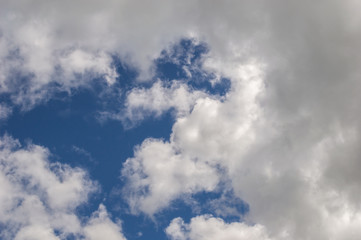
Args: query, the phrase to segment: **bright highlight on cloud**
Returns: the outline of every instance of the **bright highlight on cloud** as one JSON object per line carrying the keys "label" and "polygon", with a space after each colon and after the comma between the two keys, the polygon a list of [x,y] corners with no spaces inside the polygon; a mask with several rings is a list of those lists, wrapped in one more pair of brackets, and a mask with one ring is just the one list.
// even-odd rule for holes
{"label": "bright highlight on cloud", "polygon": [[[206,209],[183,216],[167,218],[168,226],[162,230],[171,239],[280,239],[300,240],[305,239],[359,239],[361,219],[360,134],[360,82],[361,19],[358,12],[360,4],[354,0],[288,1],[284,0],[206,1],[47,1],[35,0],[31,1],[0,1],[0,96],[0,120],[5,123],[17,108],[27,112],[65,92],[69,98],[79,90],[101,88],[105,91],[95,96],[102,107],[96,114],[104,120],[120,121],[126,129],[138,127],[149,120],[159,121],[170,112],[174,122],[169,136],[159,139],[149,136],[135,146],[133,156],[118,156],[126,162],[118,162],[122,197],[119,201],[126,201],[128,209],[123,212],[149,217],[154,221],[172,211],[173,204],[180,199],[191,198]],[[124,239],[119,222],[114,222],[103,204],[85,222],[76,212],[77,208],[87,203],[89,195],[99,188],[85,170],[60,163],[49,163],[49,150],[34,144],[21,148],[17,141],[5,135],[1,140],[0,205],[0,221],[5,226],[1,236],[6,239],[65,239],[69,237],[92,239]],[[227,190],[249,205],[249,210],[231,221],[227,220],[227,214],[219,209],[227,209]],[[174,73],[170,80],[166,72],[179,72],[166,65],[159,69],[160,58],[166,53],[172,53],[171,64],[182,71],[181,77]],[[211,211],[203,201],[192,197],[198,194],[221,196]],[[115,58],[138,72],[134,79],[129,79],[115,64]],[[208,50],[200,54],[181,43],[184,38],[195,44],[202,43]],[[224,77],[231,82],[225,94],[217,94],[215,90]],[[118,106],[107,109],[111,97]],[[133,82],[124,88],[128,80]]]}

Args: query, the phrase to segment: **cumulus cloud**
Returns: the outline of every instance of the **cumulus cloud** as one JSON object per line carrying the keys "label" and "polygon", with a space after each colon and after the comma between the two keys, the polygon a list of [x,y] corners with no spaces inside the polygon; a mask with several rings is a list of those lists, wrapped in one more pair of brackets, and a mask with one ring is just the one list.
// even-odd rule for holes
{"label": "cumulus cloud", "polygon": [[[112,54],[119,54],[127,62],[139,67],[143,76],[149,76],[151,62],[177,33],[169,34],[169,38],[164,38],[163,32],[170,31],[158,27],[169,16],[167,12],[159,11],[157,4],[149,3],[147,9],[157,11],[160,18],[156,18],[143,12],[141,20],[134,11],[138,12],[140,5],[125,1],[111,1],[101,2],[97,1],[59,2],[34,1],[30,2],[24,1],[16,3],[2,1],[0,33],[1,42],[0,47],[0,66],[1,72],[0,79],[1,93],[12,93],[13,102],[28,110],[38,103],[51,97],[50,91],[56,86],[55,91],[69,91],[75,88],[89,85],[91,80],[98,77],[103,77],[109,85],[114,82],[117,75],[112,64]],[[141,28],[142,22],[149,22],[149,27]],[[155,38],[147,38],[155,32],[159,32]],[[145,9],[143,5],[141,9]]]}
{"label": "cumulus cloud", "polygon": [[[206,164],[215,170],[219,167],[226,170],[214,172],[218,179],[229,178],[237,196],[246,201],[250,207],[249,213],[245,216],[245,220],[262,225],[273,239],[303,239],[307,238],[328,239],[342,239],[345,235],[354,240],[360,233],[353,226],[359,224],[360,207],[356,187],[360,180],[352,171],[358,163],[354,158],[358,153],[353,146],[358,141],[359,131],[356,124],[350,130],[333,119],[320,122],[318,118],[324,119],[321,112],[293,112],[281,116],[272,112],[272,105],[264,102],[269,96],[266,80],[266,66],[252,62],[233,70],[232,88],[224,100],[204,98],[198,100],[190,114],[178,118],[174,124],[170,142],[163,142],[162,145],[171,145],[177,150],[176,157],[189,157],[199,163]],[[148,171],[143,172],[143,178],[135,179],[140,174],[127,171],[128,178],[149,186],[149,181],[142,181],[152,175],[152,185],[161,187],[183,171],[175,171],[165,178],[155,174],[150,175]],[[145,169],[143,163],[152,159],[151,154],[147,154],[142,158],[128,159],[125,169],[133,162],[141,169]],[[140,207],[145,199],[159,198],[144,190],[137,195],[138,203]],[[175,239],[188,239],[187,235],[174,233]],[[203,189],[192,188],[190,193],[197,193]],[[195,184],[200,182],[196,179],[187,178]],[[182,194],[183,190],[175,187],[178,194]],[[168,206],[171,199],[163,198]],[[169,157],[164,160],[164,164],[168,163]],[[209,235],[205,232],[198,237]],[[158,162],[163,158],[158,157]],[[168,193],[163,192],[163,197]]]}
{"label": "cumulus cloud", "polygon": [[[226,68],[231,69],[250,58],[257,58],[265,60],[266,64],[270,63],[272,71],[269,80],[276,95],[290,95],[294,97],[294,101],[278,102],[285,108],[292,108],[297,98],[311,99],[292,89],[307,90],[308,82],[315,84],[313,92],[324,87],[321,80],[313,83],[312,79],[328,79],[333,82],[340,78],[356,79],[360,58],[355,52],[360,48],[358,43],[360,38],[358,14],[354,10],[359,6],[356,1],[329,1],[293,3],[281,0],[271,3],[262,0],[237,2],[231,1],[214,2],[196,1],[165,1],[161,0],[153,2],[115,1],[86,1],[68,2],[35,0],[16,2],[2,1],[0,45],[1,91],[17,93],[21,82],[14,83],[14,79],[24,75],[31,79],[27,86],[22,86],[21,95],[16,94],[14,101],[18,104],[34,104],[49,96],[46,91],[49,83],[57,83],[67,90],[72,87],[77,87],[89,84],[89,72],[98,76],[103,76],[107,82],[112,83],[116,75],[111,64],[111,54],[117,54],[126,62],[138,68],[142,79],[146,79],[152,76],[154,59],[171,44],[182,38],[195,38],[207,43],[211,50],[205,65],[210,68]],[[66,74],[58,79],[57,76],[62,72]],[[79,73],[86,75],[79,78]]]}
{"label": "cumulus cloud", "polygon": [[192,218],[190,224],[185,224],[183,220],[180,218],[173,219],[169,226],[166,228],[166,232],[169,237],[173,240],[232,240],[246,240],[250,239],[255,240],[270,240],[263,226],[259,225],[254,225],[252,226],[241,223],[236,222],[230,223],[225,223],[221,218],[215,218],[210,215],[203,215]]}
{"label": "cumulus cloud", "polygon": [[[111,54],[117,54],[128,63],[137,67],[140,72],[139,79],[148,79],[153,74],[152,61],[171,43],[185,37],[195,38],[207,43],[210,49],[201,67],[217,76],[231,78],[231,88],[224,100],[192,92],[182,85],[167,86],[157,83],[149,90],[137,89],[129,95],[129,115],[138,120],[148,115],[159,115],[170,108],[179,110],[170,141],[147,140],[137,149],[134,158],[127,159],[122,174],[128,181],[129,202],[133,209],[152,214],[166,207],[176,198],[183,194],[190,194],[200,191],[214,191],[220,178],[229,178],[235,194],[251,205],[247,220],[263,225],[271,238],[290,239],[357,239],[361,234],[357,228],[360,222],[359,187],[361,180],[357,171],[360,164],[358,147],[360,140],[360,60],[361,22],[358,11],[361,3],[351,0],[292,1],[278,0],[272,2],[263,0],[241,1],[75,1],[2,1],[0,12],[0,92],[13,94],[13,102],[26,107],[50,97],[49,85],[56,82],[63,91],[89,84],[87,74],[101,76],[111,85],[116,74],[111,65]],[[48,198],[51,207],[64,208],[69,200]],[[47,224],[38,227],[38,233],[51,238]],[[3,175],[3,190],[11,193],[12,189]],[[23,203],[36,205],[41,213],[37,200],[29,199]],[[181,105],[172,99],[180,97],[187,104]],[[71,197],[79,197],[77,190],[73,188]],[[185,237],[189,234],[181,231],[177,236]],[[23,236],[34,230],[23,229]],[[56,78],[57,72],[67,77]],[[75,173],[67,177],[79,179]],[[63,185],[59,185],[60,190],[65,191]]]}
{"label": "cumulus cloud", "polygon": [[[27,19],[19,20],[14,12],[14,19],[21,21],[21,25],[16,27],[16,31],[0,26],[3,36],[0,35],[2,41],[0,59],[0,67],[3,73],[0,79],[0,93],[8,93],[12,94],[11,98],[13,103],[18,105],[26,110],[30,109],[40,102],[46,101],[55,91],[65,91],[70,92],[72,89],[84,86],[89,85],[94,78],[103,77],[109,85],[114,83],[117,74],[112,66],[112,59],[110,55],[100,51],[88,51],[80,47],[72,46],[65,47],[57,46],[56,36],[52,35],[54,30],[45,20]],[[8,16],[11,13],[3,13]],[[8,23],[13,21],[8,20]]]}
{"label": "cumulus cloud", "polygon": [[122,171],[122,176],[126,178],[128,186],[124,189],[124,193],[133,212],[136,213],[140,211],[145,213],[150,216],[168,206],[170,202],[183,194],[189,194],[200,191],[214,191],[219,181],[217,170],[207,164],[177,153],[177,149],[170,143],[164,142],[160,140],[152,139],[148,139],[138,147],[134,157],[127,160],[124,164]]}
{"label": "cumulus cloud", "polygon": [[[1,71],[0,80],[1,91],[14,94],[13,101],[27,109],[50,97],[49,86],[60,85],[60,90],[67,91],[72,88],[80,87],[88,84],[91,78],[102,76],[108,83],[112,83],[117,75],[112,67],[111,56],[115,54],[120,56],[123,61],[136,67],[139,71],[139,79],[147,80],[154,73],[153,60],[158,57],[162,50],[182,38],[196,38],[211,43],[214,54],[225,60],[241,46],[255,35],[251,29],[257,26],[263,31],[261,24],[264,21],[258,11],[247,14],[250,8],[260,5],[251,0],[243,3],[234,3],[230,1],[207,4],[202,1],[188,1],[181,3],[174,1],[139,2],[127,1],[79,1],[75,2],[65,1],[51,1],[35,0],[33,1],[21,1],[17,3],[2,1],[0,33],[0,67]],[[227,36],[230,42],[221,43],[226,39],[219,36]],[[229,18],[219,17],[225,13],[230,16]],[[235,29],[242,29],[241,33]],[[24,85],[24,78],[28,83]]]}
{"label": "cumulus cloud", "polygon": [[131,127],[139,123],[148,117],[153,117],[158,118],[167,111],[172,111],[175,117],[183,116],[189,113],[198,99],[199,99],[208,95],[202,91],[194,90],[185,83],[175,80],[168,84],[158,80],[149,88],[136,88],[132,89],[127,93],[124,105],[119,112],[102,112],[100,116],[101,119],[113,119],[122,121],[123,125],[126,127]]}
{"label": "cumulus cloud", "polygon": [[68,237],[73,236],[81,240],[83,235],[89,239],[102,239],[94,231],[101,233],[105,236],[109,235],[109,239],[125,239],[122,234],[120,226],[110,219],[104,206],[100,205],[99,210],[86,222],[82,221],[76,212],[76,208],[86,203],[90,194],[97,190],[97,184],[89,179],[85,171],[81,169],[68,166],[57,162],[53,163],[49,163],[49,151],[43,147],[31,144],[25,147],[21,147],[19,142],[6,135],[0,139],[0,221],[2,230],[0,235],[2,239],[65,239]]}
{"label": "cumulus cloud", "polygon": [[120,235],[121,229],[120,225],[115,223],[111,221],[109,217],[106,209],[104,205],[100,204],[98,211],[95,212],[84,229],[86,239],[93,240],[97,240],[107,238],[105,239],[114,240],[125,240],[121,233]]}

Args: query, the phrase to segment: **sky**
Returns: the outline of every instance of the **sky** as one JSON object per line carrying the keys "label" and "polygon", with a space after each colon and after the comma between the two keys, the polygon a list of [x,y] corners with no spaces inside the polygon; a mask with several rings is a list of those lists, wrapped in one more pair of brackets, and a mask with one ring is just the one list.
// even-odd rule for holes
{"label": "sky", "polygon": [[80,0],[22,0],[12,1],[0,0],[0,238],[20,240],[141,240],[145,239],[194,240],[356,240],[361,238],[361,178],[360,171],[361,117],[361,33],[360,2],[356,0],[322,0],[314,1],[272,0],[186,0],[182,1]]}

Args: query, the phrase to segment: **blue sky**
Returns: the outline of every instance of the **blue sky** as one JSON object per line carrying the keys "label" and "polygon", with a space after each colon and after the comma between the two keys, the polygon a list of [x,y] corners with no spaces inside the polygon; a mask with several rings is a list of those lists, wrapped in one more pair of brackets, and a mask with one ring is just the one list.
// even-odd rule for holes
{"label": "blue sky", "polygon": [[110,240],[153,239],[186,240],[292,240],[315,239],[353,240],[360,239],[361,209],[360,149],[360,57],[361,21],[358,10],[361,5],[356,1],[271,1],[263,0],[228,1],[164,1],[92,0],[62,1],[34,0],[0,1],[0,238],[21,240],[106,239]]}

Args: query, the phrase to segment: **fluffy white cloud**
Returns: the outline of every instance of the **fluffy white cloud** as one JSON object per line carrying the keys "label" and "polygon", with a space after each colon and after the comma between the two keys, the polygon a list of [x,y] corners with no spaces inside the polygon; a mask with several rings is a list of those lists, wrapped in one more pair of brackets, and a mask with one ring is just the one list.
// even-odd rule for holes
{"label": "fluffy white cloud", "polygon": [[[175,39],[175,35],[181,36],[185,34],[158,25],[172,16],[153,3],[134,3],[130,1],[83,1],[71,2],[41,1],[22,1],[15,3],[1,0],[0,49],[0,93],[12,93],[13,102],[27,109],[51,97],[51,91],[68,91],[78,87],[87,86],[91,80],[97,77],[104,77],[107,83],[114,83],[116,74],[112,64],[111,54],[118,54],[124,59],[122,60],[139,68],[143,79],[149,76],[151,62],[170,41]],[[158,18],[138,10],[145,9],[158,11]],[[163,37],[170,31],[172,32],[168,38]],[[174,12],[176,7],[169,6]],[[150,25],[142,27],[144,22]],[[141,4],[148,4],[147,8]]]}
{"label": "fluffy white cloud", "polygon": [[199,99],[208,95],[204,92],[191,89],[187,84],[180,81],[173,81],[168,84],[158,80],[149,88],[135,88],[129,91],[127,94],[125,102],[120,112],[101,112],[101,119],[105,119],[108,118],[122,121],[123,125],[126,127],[132,127],[146,118],[150,116],[159,117],[167,111],[171,110],[177,118],[178,117],[183,116],[189,113],[198,99]]}
{"label": "fluffy white cloud", "polygon": [[103,239],[98,235],[94,234],[95,229],[111,239],[124,239],[120,226],[111,221],[104,206],[100,205],[99,210],[86,222],[82,222],[76,213],[76,208],[81,205],[87,202],[89,194],[93,192],[97,189],[96,183],[90,180],[84,170],[77,168],[72,168],[66,165],[58,163],[50,163],[48,160],[49,154],[48,150],[40,146],[30,144],[26,147],[21,147],[18,141],[7,136],[0,138],[0,221],[2,230],[0,235],[2,239],[63,239],[71,235],[81,239],[83,235],[89,239]]}
{"label": "fluffy white cloud", "polygon": [[65,91],[70,92],[72,89],[89,85],[94,78],[99,77],[103,77],[109,85],[114,83],[117,74],[112,66],[112,59],[110,55],[100,50],[96,51],[90,51],[78,46],[62,46],[58,45],[57,36],[54,35],[52,26],[45,20],[31,19],[19,19],[18,13],[3,13],[8,16],[14,14],[7,21],[10,25],[15,21],[20,21],[20,25],[12,26],[16,29],[8,29],[4,26],[0,26],[3,34],[0,38],[2,41],[0,53],[0,67],[2,71],[0,78],[0,93],[11,93],[13,102],[19,105],[24,109],[29,109],[40,102],[45,101],[51,97],[53,91]]}
{"label": "fluffy white cloud", "polygon": [[105,210],[105,206],[101,204],[97,212],[93,213],[93,215],[86,227],[85,225],[84,231],[86,239],[91,240],[109,239],[110,240],[125,240],[121,233],[120,235],[121,229],[120,225],[115,223],[110,220],[106,208]]}
{"label": "fluffy white cloud", "polygon": [[[267,68],[256,62],[233,69],[232,88],[224,100],[202,98],[197,101],[191,113],[178,118],[174,124],[170,142],[157,142],[161,145],[154,149],[159,157],[154,160],[154,153],[147,153],[141,158],[128,159],[125,169],[132,163],[139,169],[147,169],[143,163],[161,161],[167,165],[172,157],[164,153],[163,147],[169,145],[178,150],[172,154],[181,159],[193,159],[199,164],[205,164],[214,170],[218,179],[230,179],[236,195],[246,201],[250,207],[250,212],[245,216],[246,220],[260,224],[266,229],[270,237],[277,239],[303,239],[307,238],[328,239],[342,239],[346,236],[351,239],[356,239],[361,234],[354,226],[358,225],[361,212],[359,203],[358,186],[361,180],[355,170],[359,163],[357,157],[359,152],[356,147],[360,132],[358,125],[332,118],[325,120],[322,112],[308,110],[280,114],[272,111],[274,105],[263,102],[269,98],[265,72]],[[177,196],[184,193],[183,189],[171,187],[178,184],[171,181],[175,176],[184,175],[183,169],[177,168],[173,171],[167,171],[166,178],[159,174],[150,174],[151,171],[142,171],[142,175],[133,171],[122,172],[131,180],[133,188],[139,184],[150,185],[149,178],[152,186],[165,186],[176,191],[173,195]],[[173,198],[158,197],[147,191],[139,191],[138,197],[130,202],[138,204],[139,209],[147,213],[147,208],[141,207],[146,199],[163,199],[163,208],[170,203]],[[188,184],[198,184],[203,182],[191,177],[177,182],[181,183],[186,180]],[[191,239],[193,237],[174,232],[174,239]],[[209,232],[205,231],[198,234],[198,239],[207,238]],[[193,188],[189,193],[195,193],[204,189]],[[168,231],[174,230],[178,225],[172,224]],[[225,171],[216,171],[220,167]],[[163,196],[168,193],[163,190]],[[169,156],[162,160],[162,156]],[[315,102],[320,105],[324,103]]]}
{"label": "fluffy white cloud", "polygon": [[138,147],[134,157],[129,159],[125,162],[122,170],[122,174],[127,180],[127,187],[125,188],[124,195],[134,212],[142,211],[150,216],[168,206],[170,202],[183,194],[189,194],[200,191],[214,191],[219,181],[217,170],[207,164],[177,153],[177,149],[170,143],[164,142],[160,140],[148,139]]}
{"label": "fluffy white cloud", "polygon": [[240,240],[246,240],[250,239],[255,240],[270,240],[263,226],[257,225],[250,226],[243,223],[239,223],[235,222],[231,223],[225,223],[222,219],[213,217],[210,215],[203,215],[192,218],[190,224],[185,224],[183,220],[180,218],[173,219],[170,225],[167,227],[166,232],[172,240]]}
{"label": "fluffy white cloud", "polygon": [[[137,150],[134,158],[128,159],[124,165],[122,175],[128,179],[129,183],[128,191],[136,193],[130,200],[130,205],[147,213],[152,214],[168,205],[173,199],[184,193],[192,194],[204,190],[210,191],[214,190],[222,177],[220,169],[231,168],[233,158],[230,157],[236,153],[237,158],[248,149],[246,145],[250,145],[255,137],[252,124],[258,120],[259,110],[254,100],[262,89],[261,71],[252,65],[240,69],[240,73],[245,81],[239,84],[237,92],[229,93],[228,99],[224,102],[220,99],[214,99],[207,97],[199,98],[196,102],[192,112],[179,117],[173,127],[173,132],[169,142],[151,139],[146,140]],[[173,88],[167,91],[178,91]]]}

